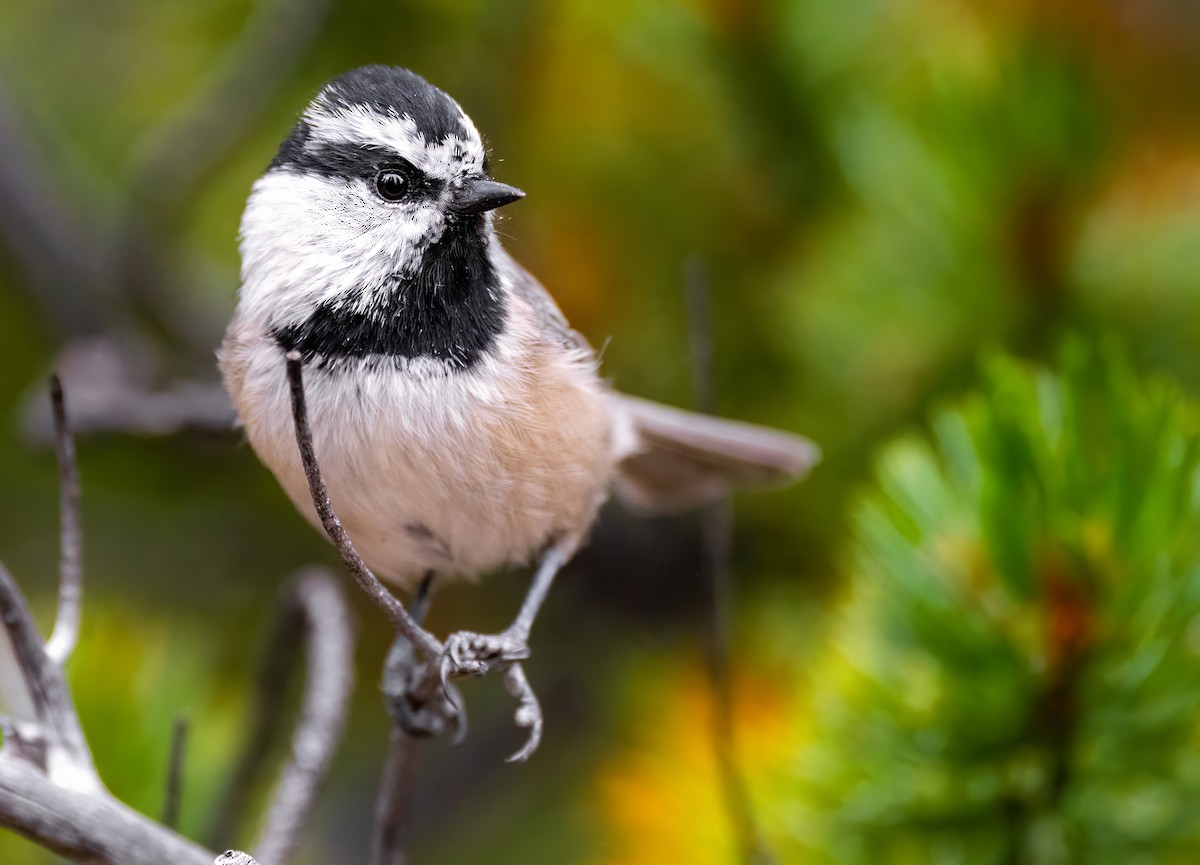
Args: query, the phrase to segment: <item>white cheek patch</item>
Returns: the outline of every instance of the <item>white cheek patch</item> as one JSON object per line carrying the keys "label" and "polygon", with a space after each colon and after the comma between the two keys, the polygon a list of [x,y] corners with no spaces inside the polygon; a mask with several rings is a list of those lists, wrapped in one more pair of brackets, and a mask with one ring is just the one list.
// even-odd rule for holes
{"label": "white cheek patch", "polygon": [[305,112],[304,120],[309,126],[311,136],[305,147],[327,143],[372,145],[392,150],[429,176],[449,182],[462,174],[482,172],[485,154],[480,135],[471,120],[459,109],[459,119],[465,130],[465,136],[449,135],[441,142],[428,142],[411,117],[391,111],[385,114],[362,105],[338,106],[319,100]]}
{"label": "white cheek patch", "polygon": [[245,314],[278,327],[302,323],[318,304],[335,301],[350,302],[362,310],[370,307],[393,273],[409,271],[419,264],[423,247],[439,238],[444,230],[444,216],[434,204],[385,205],[377,200],[366,181],[327,177],[284,169],[270,171],[255,183],[241,223],[242,282],[240,303]]}

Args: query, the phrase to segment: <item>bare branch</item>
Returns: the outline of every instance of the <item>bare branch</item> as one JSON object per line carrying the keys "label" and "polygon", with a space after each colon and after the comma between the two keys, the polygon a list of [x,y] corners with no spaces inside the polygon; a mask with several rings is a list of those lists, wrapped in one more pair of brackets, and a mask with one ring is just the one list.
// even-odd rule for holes
{"label": "bare branch", "polygon": [[83,792],[62,787],[33,765],[5,751],[0,753],[0,824],[75,862],[113,865],[211,865],[213,854],[119,803],[103,791]]}
{"label": "bare branch", "polygon": [[[404,865],[410,832],[412,799],[417,737],[406,729],[404,724],[394,719],[375,807],[375,823],[369,860],[372,865]],[[411,645],[405,638],[398,636],[391,647],[385,667],[384,677],[386,694],[389,678],[407,682],[411,675],[410,667],[415,660]],[[435,583],[435,574],[431,572],[425,575],[410,603],[412,618],[422,625],[431,602]]]}
{"label": "bare branch", "polygon": [[[59,376],[71,398],[70,427],[76,437],[104,433],[117,433],[143,435],[168,435],[186,431],[214,435],[233,435],[235,428],[235,413],[231,400],[218,380],[175,379],[164,385],[156,380],[155,370],[163,361],[153,346],[125,340],[98,337],[70,342],[55,358]],[[23,432],[27,438],[40,444],[56,441],[53,414],[42,399],[30,399],[22,411]]]}
{"label": "bare branch", "polygon": [[182,806],[183,777],[189,726],[188,719],[179,716],[173,723],[164,798],[162,824],[173,830],[177,828]]}
{"label": "bare branch", "polygon": [[407,848],[411,830],[411,806],[417,739],[398,724],[392,725],[375,812],[375,827],[369,861],[373,865],[405,865]]}
{"label": "bare branch", "polygon": [[[63,506],[63,555],[59,623],[50,648],[58,647],[54,658],[43,644],[25,598],[7,570],[0,564],[0,615],[28,693],[35,720],[23,721],[0,717],[3,745],[0,749],[0,827],[9,828],[74,861],[91,865],[198,865],[214,861],[213,854],[122,805],[107,792],[97,774],[58,659],[69,657],[77,639],[81,600],[80,534],[78,510],[79,486],[60,382],[51,380]],[[269,818],[265,846],[272,851],[271,865],[282,865],[297,842],[342,731],[351,680],[351,641],[347,610],[331,578],[311,574],[300,581],[295,595],[309,625],[309,675],[302,716],[293,743],[294,756],[281,780]],[[181,770],[186,726],[177,721],[173,743],[164,820],[173,823],[178,814]]]}
{"label": "bare branch", "polygon": [[442,643],[417,623],[402,604],[374,575],[359,556],[332,507],[316,456],[308,417],[303,381],[302,360],[299,352],[292,351],[287,354],[286,360],[296,438],[313,502],[325,530],[357,584],[385,614],[397,631],[408,639],[423,657],[430,659],[441,657],[443,649]]}
{"label": "bare branch", "polygon": [[192,433],[221,436],[233,436],[236,416],[227,392],[219,383],[177,379],[164,389],[154,390],[129,388],[119,392],[111,388],[99,393],[82,395],[88,398],[73,413],[73,425],[79,434],[113,433],[158,436]]}
{"label": "bare branch", "polygon": [[51,376],[50,388],[54,422],[56,450],[60,482],[60,575],[58,611],[52,635],[46,644],[45,651],[50,660],[61,666],[65,665],[74,650],[79,637],[82,596],[82,534],[80,514],[80,481],[74,441],[67,423],[64,395],[59,377]]}
{"label": "bare branch", "polygon": [[294,597],[303,615],[306,626],[307,673],[300,718],[293,736],[291,758],[276,787],[261,840],[256,848],[261,861],[269,865],[284,865],[292,856],[301,837],[337,746],[341,740],[353,684],[353,632],[350,613],[335,581],[326,571],[314,569],[301,574],[295,586]]}
{"label": "bare branch", "polygon": [[47,656],[26,601],[7,569],[0,565],[0,614],[11,642],[47,746],[45,769],[53,781],[73,789],[88,790],[102,789],[68,689],[59,666]]}

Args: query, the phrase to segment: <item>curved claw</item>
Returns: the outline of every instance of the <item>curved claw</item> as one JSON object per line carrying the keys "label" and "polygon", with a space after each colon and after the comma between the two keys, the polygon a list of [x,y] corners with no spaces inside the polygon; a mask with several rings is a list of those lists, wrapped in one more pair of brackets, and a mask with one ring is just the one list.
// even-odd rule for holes
{"label": "curved claw", "polygon": [[529,729],[529,735],[524,745],[516,752],[507,758],[507,762],[524,762],[536,751],[540,743],[543,729],[543,718],[540,705],[519,663],[514,663],[505,670],[504,679],[506,688],[518,701],[518,706],[513,718],[517,726]]}
{"label": "curved claw", "polygon": [[494,670],[502,671],[506,688],[519,702],[513,718],[516,725],[529,730],[529,735],[523,747],[508,758],[508,762],[522,762],[528,759],[539,747],[543,725],[543,718],[540,706],[524,674],[520,662],[529,657],[529,648],[523,639],[508,633],[492,636],[463,631],[451,635],[446,641],[438,666],[438,675],[444,696],[455,710],[455,733],[453,744],[458,745],[466,734],[466,713],[457,690],[451,685],[451,680],[465,675],[482,676]]}
{"label": "curved claw", "polygon": [[456,747],[464,741],[468,728],[466,710],[459,691],[449,680],[452,664],[449,651],[443,655],[439,665],[439,678],[443,696],[453,709],[454,734],[451,740],[451,746]]}

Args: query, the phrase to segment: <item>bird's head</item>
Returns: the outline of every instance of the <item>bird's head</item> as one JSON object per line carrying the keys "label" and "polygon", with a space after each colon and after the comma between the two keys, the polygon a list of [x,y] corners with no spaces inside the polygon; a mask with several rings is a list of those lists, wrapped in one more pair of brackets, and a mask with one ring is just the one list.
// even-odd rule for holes
{"label": "bird's head", "polygon": [[327,84],[309,105],[250,196],[242,222],[243,303],[258,308],[275,329],[299,326],[321,308],[369,315],[402,302],[420,303],[424,294],[459,291],[491,282],[492,210],[524,197],[519,189],[490,179],[485,148],[475,125],[452,98],[411,71],[393,67],[369,66],[349,71]]}

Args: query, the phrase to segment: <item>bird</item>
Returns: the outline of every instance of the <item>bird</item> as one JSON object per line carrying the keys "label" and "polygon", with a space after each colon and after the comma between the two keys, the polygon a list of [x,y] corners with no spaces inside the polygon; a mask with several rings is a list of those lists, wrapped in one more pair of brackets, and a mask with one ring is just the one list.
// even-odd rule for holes
{"label": "bird", "polygon": [[301,358],[313,446],[334,508],[357,552],[377,576],[413,593],[436,579],[470,579],[509,566],[535,565],[532,586],[511,627],[496,635],[453,633],[444,646],[456,669],[481,672],[491,661],[527,657],[529,632],[555,575],[585,541],[602,505],[613,492],[640,510],[669,513],[711,502],[736,487],[791,481],[804,475],[819,458],[817,446],[801,436],[677,409],[619,393],[600,374],[597,352],[568,322],[547,290],[506,251],[496,231],[497,210],[524,198],[524,191],[492,178],[489,154],[474,123],[454,99],[409,69],[372,64],[348,71],[320,88],[249,193],[240,228],[241,282],[236,308],[218,353],[219,367],[248,442],[302,514],[321,528],[297,445],[285,368],[286,356]]}

